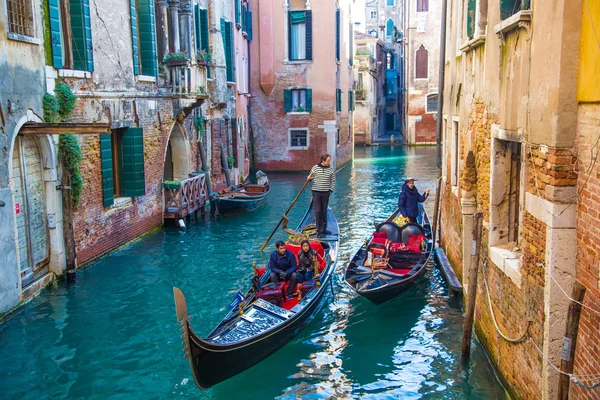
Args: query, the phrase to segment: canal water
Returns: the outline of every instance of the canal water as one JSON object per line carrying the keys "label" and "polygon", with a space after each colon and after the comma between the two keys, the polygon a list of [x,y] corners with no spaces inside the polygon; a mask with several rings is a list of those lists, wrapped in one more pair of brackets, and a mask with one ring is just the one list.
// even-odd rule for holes
{"label": "canal water", "polygon": [[[268,256],[257,251],[305,181],[305,174],[269,174],[273,189],[265,207],[250,213],[229,217],[207,217],[189,225],[187,231],[165,228],[103,259],[79,274],[75,285],[59,284],[25,306],[22,312],[0,326],[0,399],[169,399],[180,398],[209,399],[382,398],[431,399],[505,399],[505,394],[480,346],[474,345],[469,366],[464,369],[460,364],[462,309],[449,301],[446,287],[438,271],[434,268],[409,292],[381,306],[375,306],[351,292],[336,280],[334,291],[319,313],[297,338],[262,363],[207,391],[200,391],[195,387],[186,361],[182,357],[181,341],[175,315],[172,288],[177,285],[185,294],[194,329],[201,335],[207,334],[227,312],[226,307],[238,290],[244,291],[250,282],[252,261],[262,264]],[[330,203],[340,223],[341,239],[341,262],[346,261],[372,230],[372,222],[384,220],[395,208],[402,177],[416,176],[418,190],[435,189],[435,148],[356,148],[354,163],[338,172],[336,189]],[[291,226],[299,221],[311,198],[307,190],[290,214]],[[428,211],[434,207],[432,195],[426,205]]]}

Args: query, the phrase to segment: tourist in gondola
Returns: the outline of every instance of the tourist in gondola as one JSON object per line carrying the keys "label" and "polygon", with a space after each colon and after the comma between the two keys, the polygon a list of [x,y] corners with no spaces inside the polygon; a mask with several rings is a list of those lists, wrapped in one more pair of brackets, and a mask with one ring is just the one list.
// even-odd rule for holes
{"label": "tourist in gondola", "polygon": [[276,241],[276,250],[271,254],[269,262],[270,276],[270,282],[275,283],[282,281],[289,280],[288,291],[287,295],[288,299],[293,298],[294,289],[298,280],[297,265],[296,259],[293,253],[286,249],[286,244],[282,241]]}
{"label": "tourist in gondola", "polygon": [[402,215],[408,218],[412,222],[416,223],[419,212],[418,203],[423,202],[429,197],[430,189],[426,190],[423,195],[420,194],[415,186],[415,178],[407,178],[404,183],[398,201],[398,207]]}
{"label": "tourist in gondola", "polygon": [[330,235],[332,232],[327,230],[327,211],[330,194],[334,191],[336,183],[335,174],[331,166],[331,157],[328,153],[321,156],[320,163],[312,167],[311,171],[307,179],[312,181],[312,187],[313,203],[317,232],[317,237],[322,237],[326,235]]}
{"label": "tourist in gondola", "polygon": [[298,254],[298,284],[313,279],[315,270],[315,260],[317,259],[318,255],[316,251],[310,247],[310,244],[308,240],[303,240],[301,243],[301,249]]}

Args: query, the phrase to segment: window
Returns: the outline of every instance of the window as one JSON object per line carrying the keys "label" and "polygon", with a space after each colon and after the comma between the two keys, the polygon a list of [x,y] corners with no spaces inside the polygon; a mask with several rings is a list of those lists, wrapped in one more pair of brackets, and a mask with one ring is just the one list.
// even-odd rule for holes
{"label": "window", "polygon": [[459,122],[458,117],[453,117],[452,126],[452,150],[451,159],[451,186],[458,186],[459,166],[460,147],[459,136]]}
{"label": "window", "polygon": [[222,37],[225,56],[226,66],[226,70],[227,82],[235,82],[234,51],[233,29],[232,22],[221,19],[221,33]]}
{"label": "window", "polygon": [[34,37],[33,24],[33,14],[32,5],[30,0],[7,0],[8,22],[9,28],[9,32],[16,34],[30,37]]}
{"label": "window", "polygon": [[284,90],[284,112],[312,112],[312,90],[307,88],[300,88],[298,89],[288,89]]}
{"label": "window", "polygon": [[[59,6],[59,0],[48,0],[49,8],[51,43],[53,66],[56,68],[65,68],[91,72],[94,70],[93,59],[93,52],[89,0],[69,0],[69,17],[66,19],[62,12],[63,8]],[[135,2],[132,1],[130,8],[135,9]],[[137,21],[134,28],[137,30]],[[137,20],[137,14],[135,14],[135,20]],[[138,56],[136,51],[134,57]],[[150,0],[144,0],[149,2],[150,5]]]}
{"label": "window", "polygon": [[309,145],[309,138],[308,129],[290,129],[288,136],[288,149],[308,149]]}
{"label": "window", "polygon": [[354,96],[354,91],[349,91],[348,94],[348,110],[350,111],[354,111],[355,109],[354,103],[355,105]]}
{"label": "window", "polygon": [[389,6],[393,6],[395,5],[395,1],[393,0],[386,0],[386,5]]}
{"label": "window", "polygon": [[341,112],[342,108],[342,90],[340,89],[336,89],[336,110],[337,112]]}
{"label": "window", "polygon": [[393,53],[386,53],[386,69],[395,69],[395,57]]}
{"label": "window", "polygon": [[378,37],[378,31],[376,29],[372,29],[368,32],[369,34],[370,35],[376,37]]}
{"label": "window", "polygon": [[466,29],[468,40],[473,39],[475,30],[476,10],[476,0],[467,0],[467,10]]}
{"label": "window", "polygon": [[[196,46],[198,50],[210,53],[209,38],[208,10],[199,8],[198,4],[194,4],[194,21]],[[206,72],[208,80],[211,78],[211,68],[207,66],[207,70]]]}
{"label": "window", "polygon": [[438,98],[438,94],[437,93],[435,94],[431,94],[427,95],[426,112],[429,113],[437,113]]}
{"label": "window", "polygon": [[522,10],[526,10],[530,8],[530,0],[500,0],[500,12],[502,20],[506,19],[513,15]]}
{"label": "window", "polygon": [[415,79],[428,79],[428,53],[422,44],[416,52],[415,73]]}
{"label": "window", "polygon": [[370,19],[372,20],[376,20],[377,18],[377,11],[370,11]]}
{"label": "window", "polygon": [[391,18],[387,20],[386,27],[386,37],[391,37],[393,32],[394,25],[394,21]]}
{"label": "window", "polygon": [[340,61],[340,46],[341,36],[340,38],[341,32],[341,14],[339,9],[337,9],[336,12],[336,43],[335,41],[336,47],[336,61]]}
{"label": "window", "polygon": [[308,11],[291,11],[289,14],[289,50],[290,60],[312,60],[312,16],[311,11],[307,10]]}
{"label": "window", "polygon": [[363,90],[364,88],[364,75],[363,73],[359,73],[358,78],[358,90]]}
{"label": "window", "polygon": [[428,0],[417,0],[417,6],[416,11],[419,12],[428,12]]}
{"label": "window", "polygon": [[114,198],[141,196],[145,195],[144,156],[143,127],[130,127],[113,130],[111,134],[100,134],[100,141],[102,176],[103,202],[105,208],[114,204]]}
{"label": "window", "polygon": [[517,142],[498,139],[493,139],[491,153],[492,158],[490,168],[491,178],[494,185],[492,189],[490,202],[495,206],[490,208],[490,245],[495,246],[510,243],[519,244],[519,222],[521,210],[521,186],[522,182],[521,169],[521,143]]}
{"label": "window", "polygon": [[337,128],[336,143],[338,145],[340,144],[341,140],[340,128]]}
{"label": "window", "polygon": [[155,26],[154,7],[154,2],[151,0],[130,0],[130,11],[133,53],[133,66],[134,74],[138,74],[157,77],[158,73]]}

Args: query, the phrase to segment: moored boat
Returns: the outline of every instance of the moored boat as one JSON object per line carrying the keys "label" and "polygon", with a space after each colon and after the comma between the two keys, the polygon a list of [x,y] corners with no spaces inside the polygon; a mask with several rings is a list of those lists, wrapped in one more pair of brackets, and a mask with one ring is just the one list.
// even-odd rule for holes
{"label": "moored boat", "polygon": [[216,206],[220,214],[229,214],[247,211],[255,209],[264,204],[265,200],[271,189],[270,185],[268,182],[264,184],[243,184],[227,188],[218,192],[212,196],[211,200]]}
{"label": "moored boat", "polygon": [[[333,234],[317,241],[311,239],[310,245],[319,254],[320,262],[319,274],[312,280],[304,283],[295,290],[298,296],[288,300],[283,294],[287,288],[287,281],[278,299],[270,298],[267,302],[266,297],[262,295],[268,286],[269,270],[256,270],[252,285],[238,305],[234,307],[206,338],[199,337],[191,328],[184,296],[179,289],[174,288],[177,318],[181,327],[185,357],[189,359],[190,366],[196,385],[202,389],[207,389],[255,365],[282,347],[298,334],[317,312],[322,304],[337,264],[338,254],[338,223],[332,212],[328,209],[328,226]],[[307,232],[314,228],[314,214],[311,205],[298,227],[297,232]],[[288,249],[295,251],[299,246],[287,245]]]}
{"label": "moored boat", "polygon": [[411,223],[404,219],[397,210],[385,221],[377,225],[375,231],[365,241],[352,258],[346,268],[345,275],[345,282],[359,294],[376,304],[381,304],[397,296],[412,286],[420,276],[424,274],[426,270],[425,266],[433,256],[434,246],[429,218],[423,207],[419,204],[420,215],[418,219],[419,223]]}

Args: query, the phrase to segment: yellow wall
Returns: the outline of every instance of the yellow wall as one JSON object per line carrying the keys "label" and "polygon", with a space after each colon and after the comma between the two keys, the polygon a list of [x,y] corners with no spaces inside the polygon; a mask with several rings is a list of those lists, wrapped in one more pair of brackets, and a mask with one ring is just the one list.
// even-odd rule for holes
{"label": "yellow wall", "polygon": [[579,75],[578,90],[577,97],[579,102],[600,102],[600,1],[584,0],[581,29]]}

